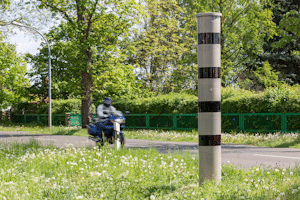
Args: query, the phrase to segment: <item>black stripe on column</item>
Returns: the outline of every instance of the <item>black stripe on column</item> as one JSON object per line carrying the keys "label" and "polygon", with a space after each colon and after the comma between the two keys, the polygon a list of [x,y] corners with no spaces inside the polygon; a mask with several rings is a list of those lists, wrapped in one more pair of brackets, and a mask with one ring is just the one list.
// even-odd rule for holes
{"label": "black stripe on column", "polygon": [[199,135],[199,146],[214,146],[221,145],[221,135]]}
{"label": "black stripe on column", "polygon": [[198,79],[203,78],[221,78],[221,68],[219,67],[207,67],[205,68],[198,68]]}
{"label": "black stripe on column", "polygon": [[221,101],[210,101],[206,102],[198,102],[198,106],[199,112],[221,112]]}
{"label": "black stripe on column", "polygon": [[220,33],[198,33],[198,44],[220,44],[221,42]]}

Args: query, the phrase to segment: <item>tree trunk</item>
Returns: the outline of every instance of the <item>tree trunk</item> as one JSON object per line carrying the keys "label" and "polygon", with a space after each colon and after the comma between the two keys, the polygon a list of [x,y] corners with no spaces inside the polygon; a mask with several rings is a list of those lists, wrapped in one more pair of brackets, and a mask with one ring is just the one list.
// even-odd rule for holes
{"label": "tree trunk", "polygon": [[81,110],[82,124],[82,128],[86,128],[88,124],[92,121],[93,116],[92,109],[92,102],[93,104],[92,97],[92,88],[93,84],[92,77],[92,72],[91,68],[92,62],[92,51],[90,50],[88,51],[87,52],[87,64],[88,64],[87,68],[83,71],[82,76],[82,103]]}

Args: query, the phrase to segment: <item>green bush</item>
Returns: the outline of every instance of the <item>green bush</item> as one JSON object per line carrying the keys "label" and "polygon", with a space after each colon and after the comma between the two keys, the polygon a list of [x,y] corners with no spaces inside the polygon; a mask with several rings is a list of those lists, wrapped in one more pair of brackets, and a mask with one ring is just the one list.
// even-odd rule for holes
{"label": "green bush", "polygon": [[[231,87],[221,88],[222,104],[222,108],[221,106],[222,113],[300,113],[300,85],[291,86],[283,85],[279,87],[269,87],[263,92],[252,92],[247,90]],[[132,100],[127,100],[113,99],[113,104],[117,109],[123,111],[121,112],[129,111],[133,114],[160,114],[167,113],[165,114],[186,113],[197,113],[198,105],[198,97],[194,95],[182,93],[171,93],[169,94],[156,96],[145,98],[139,98]],[[77,99],[71,99],[67,100],[52,100],[52,114],[63,114],[69,112],[73,112],[80,113],[81,107],[81,100]],[[22,113],[23,110],[25,114],[48,114],[48,105],[43,102],[39,104],[22,103],[14,108],[14,112],[18,114]],[[103,103],[100,100],[93,105],[93,112],[96,112],[95,107]]]}
{"label": "green bush", "polygon": [[197,113],[197,106],[198,97],[193,95],[177,93],[171,93],[169,94],[146,98],[141,98],[133,100],[123,101],[119,101],[113,102],[113,105],[119,110],[123,112],[127,110],[133,114],[150,113],[156,114],[169,113],[167,114],[176,113]]}
{"label": "green bush", "polygon": [[[254,92],[233,87],[221,88],[222,105],[221,109],[223,113],[295,113],[300,113],[300,86],[298,85],[290,86],[282,85],[279,87],[269,87],[263,92]],[[169,113],[197,113],[197,107],[198,97],[193,95],[178,93],[170,93],[170,94],[147,98],[142,98],[134,100],[127,100],[114,102],[114,106],[118,109],[124,112],[124,111],[128,110],[133,114],[152,113],[156,114]]]}
{"label": "green bush", "polygon": [[[52,100],[51,106],[52,108],[52,114],[63,114],[71,112],[74,113],[81,113],[81,100],[79,99],[69,99],[67,100]],[[38,104],[28,103],[30,102],[25,102],[20,104],[14,108],[14,113],[17,114],[23,114],[21,113],[28,114],[48,114],[48,104],[42,102]],[[93,104],[93,111],[95,111],[95,107]]]}

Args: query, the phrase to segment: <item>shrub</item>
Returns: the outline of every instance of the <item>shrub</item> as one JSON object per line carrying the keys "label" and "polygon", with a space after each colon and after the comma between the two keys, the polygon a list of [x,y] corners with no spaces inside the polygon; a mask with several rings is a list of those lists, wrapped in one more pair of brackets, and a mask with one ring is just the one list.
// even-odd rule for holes
{"label": "shrub", "polygon": [[[290,86],[282,85],[278,87],[269,87],[263,92],[254,92],[247,90],[231,87],[221,88],[222,105],[221,109],[223,113],[294,113],[300,113],[300,86],[298,85]],[[193,95],[178,93],[171,93],[169,94],[146,98],[142,98],[134,100],[124,100],[118,101],[113,105],[119,110],[123,111],[129,110],[132,114],[153,113],[157,114],[168,113],[197,113],[197,107],[198,97]]]}
{"label": "shrub", "polygon": [[127,110],[128,110],[132,113],[139,113],[137,114],[146,113],[151,113],[156,114],[169,113],[167,114],[174,113],[196,113],[197,111],[197,102],[198,97],[193,95],[178,93],[171,93],[169,94],[156,96],[154,97],[144,98],[140,98],[135,100],[123,101],[117,101],[114,105],[117,109],[122,111],[123,112]]}
{"label": "shrub", "polygon": [[[263,92],[252,92],[247,90],[231,87],[221,88],[222,104],[222,113],[300,113],[300,86],[298,85],[290,86],[282,85],[279,87],[269,87]],[[127,100],[113,99],[113,105],[117,109],[123,111],[121,112],[129,111],[133,114],[160,114],[167,113],[165,114],[186,113],[197,113],[198,103],[198,97],[194,95],[183,93],[170,93],[170,94],[155,96],[144,98],[137,98],[133,100]],[[71,99],[67,100],[52,100],[52,114],[63,114],[69,112],[73,112],[80,113],[81,107],[81,101],[78,99]],[[15,113],[21,114],[23,109],[25,114],[48,114],[48,105],[42,102],[39,104],[21,103],[14,109]],[[96,112],[95,106],[102,104],[102,99],[93,106],[93,112]]]}
{"label": "shrub", "polygon": [[[81,113],[81,100],[79,99],[68,99],[66,100],[52,100],[51,106],[52,108],[52,114],[64,114],[70,112],[75,113],[73,112],[80,113]],[[14,113],[17,114],[23,114],[21,113],[28,114],[48,114],[48,104],[47,104],[43,102],[38,103],[40,104],[34,103],[25,102],[20,104],[14,108]],[[95,107],[93,104],[93,111],[95,111]]]}

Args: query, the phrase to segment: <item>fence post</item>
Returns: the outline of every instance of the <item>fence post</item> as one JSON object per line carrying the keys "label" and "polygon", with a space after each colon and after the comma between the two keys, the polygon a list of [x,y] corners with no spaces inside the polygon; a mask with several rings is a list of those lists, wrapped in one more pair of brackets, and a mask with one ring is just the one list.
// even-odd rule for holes
{"label": "fence post", "polygon": [[146,116],[146,129],[149,129],[150,127],[150,118],[149,114],[145,114]]}
{"label": "fence post", "polygon": [[173,114],[173,128],[174,130],[177,129],[177,114]]}
{"label": "fence post", "polygon": [[65,125],[66,127],[70,127],[71,125],[71,120],[70,122],[71,114],[72,113],[65,113]]}
{"label": "fence post", "polygon": [[280,113],[281,119],[281,132],[285,131],[284,130],[284,114],[282,113]]}
{"label": "fence post", "polygon": [[239,113],[239,121],[240,131],[244,131],[244,114],[243,113]]}
{"label": "fence post", "polygon": [[287,116],[285,112],[284,115],[284,131],[287,131]]}

